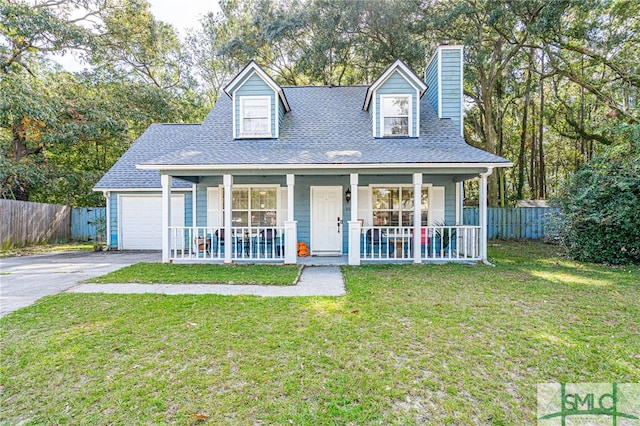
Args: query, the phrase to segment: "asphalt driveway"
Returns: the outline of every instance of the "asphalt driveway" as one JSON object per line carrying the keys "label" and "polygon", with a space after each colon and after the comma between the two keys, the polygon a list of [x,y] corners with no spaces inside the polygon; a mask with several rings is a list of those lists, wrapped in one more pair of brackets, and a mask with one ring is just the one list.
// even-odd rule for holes
{"label": "asphalt driveway", "polygon": [[114,251],[112,252],[81,252],[59,253],[18,257],[0,258],[0,316],[30,305],[40,298],[65,291],[75,286],[81,281],[108,273],[126,266],[139,262],[161,262],[161,252],[140,252]]}

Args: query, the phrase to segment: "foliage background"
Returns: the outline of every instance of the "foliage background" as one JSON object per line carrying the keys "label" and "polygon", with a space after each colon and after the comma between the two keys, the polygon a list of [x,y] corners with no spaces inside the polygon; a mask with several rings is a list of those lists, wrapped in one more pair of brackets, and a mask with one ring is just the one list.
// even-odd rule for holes
{"label": "foliage background", "polygon": [[[250,60],[255,60],[282,85],[370,84],[393,60],[400,58],[420,75],[437,43],[464,43],[466,113],[464,135],[468,143],[512,160],[514,168],[495,171],[490,180],[489,202],[493,206],[508,206],[520,199],[543,199],[560,194],[565,182],[586,163],[608,148],[628,144],[628,134],[618,129],[639,124],[640,59],[637,54],[640,24],[634,0],[376,0],[222,0],[219,11],[202,17],[183,38],[173,27],[154,18],[145,0],[76,0],[50,1],[0,0],[0,190],[3,197],[79,205],[98,205],[103,202],[101,194],[92,194],[90,188],[152,122],[199,122],[220,95],[222,87]],[[85,71],[71,74],[50,60],[53,53],[71,53],[86,65]],[[466,189],[467,201],[473,204],[478,182],[470,181]]]}

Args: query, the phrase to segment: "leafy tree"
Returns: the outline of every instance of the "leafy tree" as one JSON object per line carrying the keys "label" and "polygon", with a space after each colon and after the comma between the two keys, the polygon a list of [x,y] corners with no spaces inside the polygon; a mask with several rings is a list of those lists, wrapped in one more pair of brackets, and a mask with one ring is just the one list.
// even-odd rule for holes
{"label": "leafy tree", "polygon": [[561,229],[562,240],[568,249],[569,255],[579,260],[602,263],[622,264],[627,263],[640,263],[640,126],[623,126],[617,130],[632,141],[629,145],[614,146],[582,167],[570,180],[558,202],[561,207],[564,217]]}

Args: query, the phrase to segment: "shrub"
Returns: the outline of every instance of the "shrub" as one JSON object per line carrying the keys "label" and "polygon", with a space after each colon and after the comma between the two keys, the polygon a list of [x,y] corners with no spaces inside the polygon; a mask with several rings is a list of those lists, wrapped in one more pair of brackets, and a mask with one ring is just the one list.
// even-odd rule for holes
{"label": "shrub", "polygon": [[601,263],[621,264],[630,263],[640,263],[640,143],[636,141],[625,147],[615,147],[586,164],[571,178],[562,195],[557,201],[562,210],[563,225],[560,229],[561,240],[568,250],[569,255],[578,260]]}

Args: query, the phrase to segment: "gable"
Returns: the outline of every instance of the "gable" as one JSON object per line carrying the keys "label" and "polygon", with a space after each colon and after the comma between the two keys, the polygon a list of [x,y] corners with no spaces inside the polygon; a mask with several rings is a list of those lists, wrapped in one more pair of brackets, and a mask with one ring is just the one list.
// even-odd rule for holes
{"label": "gable", "polygon": [[418,137],[420,133],[420,99],[427,89],[427,85],[418,78],[401,60],[397,60],[367,89],[363,110],[369,111],[372,125],[372,134],[374,138],[385,137]]}
{"label": "gable", "polygon": [[376,91],[374,95],[375,99],[375,106],[371,110],[372,118],[374,125],[374,137],[381,137],[385,135],[381,128],[383,119],[380,112],[382,112],[382,99],[389,96],[398,95],[408,95],[410,100],[410,104],[408,109],[410,116],[409,122],[411,129],[408,136],[418,135],[419,99],[419,93],[402,74],[400,71],[396,70],[387,79]]}
{"label": "gable", "polygon": [[251,61],[224,89],[225,93],[233,100],[232,117],[233,138],[278,138],[280,126],[286,112],[291,111],[283,90],[272,78],[265,73],[255,61]]}
{"label": "gable", "polygon": [[252,73],[233,94],[233,112],[234,134],[234,138],[241,138],[246,136],[242,130],[242,123],[243,101],[250,100],[258,100],[267,98],[269,106],[268,116],[270,133],[269,137],[274,138],[278,137],[279,120],[278,107],[276,100],[276,92],[263,80],[254,73]]}

